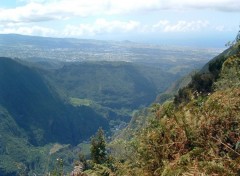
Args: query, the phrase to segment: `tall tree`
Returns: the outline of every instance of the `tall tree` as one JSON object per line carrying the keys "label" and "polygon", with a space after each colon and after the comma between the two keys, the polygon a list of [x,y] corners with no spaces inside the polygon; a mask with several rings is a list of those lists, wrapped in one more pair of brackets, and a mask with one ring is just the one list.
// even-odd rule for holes
{"label": "tall tree", "polygon": [[91,146],[90,151],[91,149],[91,155],[93,162],[97,164],[101,164],[105,162],[107,158],[106,148],[106,144],[104,132],[102,128],[99,128],[99,129],[96,134],[96,135],[91,138]]}

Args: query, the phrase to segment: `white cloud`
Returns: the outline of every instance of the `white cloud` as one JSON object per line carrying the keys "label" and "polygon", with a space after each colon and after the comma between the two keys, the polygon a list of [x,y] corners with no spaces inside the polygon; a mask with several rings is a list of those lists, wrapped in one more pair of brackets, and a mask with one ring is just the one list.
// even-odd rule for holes
{"label": "white cloud", "polygon": [[147,0],[149,1],[141,0],[109,0],[108,2],[108,6],[109,8],[107,12],[107,14],[118,14],[135,12],[142,11],[140,12],[147,11],[148,11],[165,8],[164,6],[165,0]]}
{"label": "white cloud", "polygon": [[[222,11],[232,11],[239,12],[240,8],[240,4],[238,0],[182,0],[184,1],[179,1],[178,6],[180,8],[187,8],[204,9],[210,9]],[[176,2],[176,0],[170,0],[170,2],[173,6]]]}
{"label": "white cloud", "polygon": [[139,26],[140,28],[140,23],[136,21],[116,21],[118,20],[109,21],[105,19],[97,19],[94,23],[90,24],[90,23],[85,24],[81,24],[77,26],[75,25],[67,25],[63,32],[63,35],[66,36],[92,36],[100,34],[119,33],[124,33],[134,31],[136,31]]}
{"label": "white cloud", "polygon": [[0,9],[0,21],[3,22],[9,23],[13,22],[16,23],[25,22],[29,22],[46,21],[54,19],[59,19],[62,17],[55,14],[49,15],[49,13],[48,9],[41,4],[37,3],[30,3],[25,6],[21,7],[18,7],[14,9]]}
{"label": "white cloud", "polygon": [[240,12],[240,5],[239,0],[147,0],[149,1],[143,0],[47,0],[21,0],[23,1],[27,1],[27,4],[23,6],[10,9],[0,9],[0,22],[34,22],[38,21],[59,20],[70,18],[74,16],[86,17],[91,16],[108,15],[129,13],[138,12],[145,12],[154,10],[155,11],[169,9],[209,9],[225,11],[231,11]]}
{"label": "white cloud", "polygon": [[30,24],[20,23],[9,23],[4,25],[0,23],[0,33],[6,34],[8,33],[12,33],[28,35],[45,36],[69,37],[80,37],[93,36],[101,34],[108,34],[125,33],[135,31],[140,27],[140,23],[136,21],[122,21],[114,20],[110,21],[102,18],[96,20],[92,23],[84,23],[77,25],[67,25],[61,29],[59,30],[55,30],[51,28],[39,26],[36,25],[32,26]]}
{"label": "white cloud", "polygon": [[12,25],[8,25],[10,26],[0,30],[0,33],[5,34],[13,33],[16,34],[32,35],[41,36],[56,36],[57,34],[58,33],[54,30],[53,29],[39,26],[26,26],[16,25],[18,26]]}
{"label": "white cloud", "polygon": [[18,2],[23,2],[27,3],[36,2],[41,3],[49,1],[47,0],[15,0]]}
{"label": "white cloud", "polygon": [[196,20],[196,21],[183,21],[172,22],[168,20],[161,20],[154,24],[148,24],[150,25],[143,24],[138,21],[130,21],[132,20],[127,21],[109,20],[103,19],[105,18],[96,19],[93,23],[82,23],[78,25],[73,25],[69,24],[61,29],[57,30],[47,27],[43,27],[35,25],[31,26],[30,24],[18,23],[9,23],[5,25],[0,24],[0,33],[13,33],[29,35],[49,36],[66,37],[88,37],[100,35],[105,34],[116,34],[114,35],[128,33],[140,34],[161,33],[170,33],[179,32],[183,33],[190,32],[199,32],[203,31],[207,28],[210,28],[220,32],[226,30],[226,27],[222,26],[213,26],[207,21]]}
{"label": "white cloud", "polygon": [[204,28],[208,27],[209,23],[208,21],[203,21],[199,20],[195,21],[179,21],[175,23],[171,23],[167,20],[161,20],[156,24],[152,26],[153,31],[173,32],[183,32],[200,31],[204,29]]}

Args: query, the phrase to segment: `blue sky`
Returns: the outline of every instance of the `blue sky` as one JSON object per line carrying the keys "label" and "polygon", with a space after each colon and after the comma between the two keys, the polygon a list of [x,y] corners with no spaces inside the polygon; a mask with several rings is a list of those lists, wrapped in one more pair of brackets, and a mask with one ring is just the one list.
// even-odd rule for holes
{"label": "blue sky", "polygon": [[177,45],[215,47],[223,47],[229,40],[233,40],[239,30],[240,20],[240,5],[239,0],[7,0],[5,1],[0,1],[0,33],[12,33],[52,37],[64,37],[87,38],[105,40],[129,40],[139,42],[156,43],[166,45]]}

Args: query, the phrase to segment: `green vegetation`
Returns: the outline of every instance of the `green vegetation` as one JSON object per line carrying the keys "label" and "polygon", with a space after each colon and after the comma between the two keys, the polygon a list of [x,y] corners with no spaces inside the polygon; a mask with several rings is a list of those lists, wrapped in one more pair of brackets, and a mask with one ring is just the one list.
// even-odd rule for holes
{"label": "green vegetation", "polygon": [[106,147],[106,143],[104,133],[102,129],[100,128],[97,132],[95,136],[91,138],[91,158],[93,162],[97,164],[101,164],[105,162],[106,162],[107,158]]}
{"label": "green vegetation", "polygon": [[[75,107],[62,101],[60,97],[35,68],[26,66],[15,60],[7,58],[0,58],[0,133],[0,156],[1,160],[0,165],[0,175],[15,175],[20,172],[23,175],[27,175],[23,173],[44,173],[51,170],[53,161],[58,157],[63,159],[69,170],[76,152],[71,150],[68,144],[76,145],[84,140],[88,140],[97,130],[101,126],[108,131],[109,126],[108,121],[89,107],[85,106],[79,106]],[[54,145],[57,141],[60,145]]]}
{"label": "green vegetation", "polygon": [[83,106],[81,105],[85,106],[89,106],[93,104],[93,102],[91,100],[87,99],[72,98],[70,98],[70,103],[74,106]]}
{"label": "green vegetation", "polygon": [[[46,144],[50,142],[56,142],[73,144],[77,144],[81,142],[81,140],[87,139],[96,132],[99,126],[103,126],[105,128],[109,128],[106,119],[102,117],[89,107],[84,106],[78,107],[74,107],[64,103],[54,89],[47,84],[45,79],[39,74],[38,70],[23,65],[13,60],[6,58],[0,58],[0,105],[6,108],[20,128],[22,128],[29,138],[29,142],[36,146]],[[86,127],[87,124],[91,124],[91,127]]]}
{"label": "green vegetation", "polygon": [[176,80],[178,76],[164,71],[158,67],[139,63],[113,62],[99,61],[101,62],[78,62],[65,64],[62,68],[51,70],[41,70],[50,85],[56,89],[63,99],[76,107],[87,106],[93,109],[107,119],[110,125],[111,132],[114,133],[120,129],[124,124],[130,120],[132,111],[138,108],[147,106],[153,102],[159,92],[163,92],[170,84]]}
{"label": "green vegetation", "polygon": [[[80,99],[87,99],[96,103],[104,107],[108,107],[112,109],[116,109],[127,108],[131,110],[138,108],[140,106],[145,106],[150,104],[155,98],[158,92],[164,91],[170,83],[176,79],[176,75],[167,73],[157,68],[151,67],[147,69],[142,65],[135,65],[131,63],[119,62],[85,62],[83,63],[75,63],[67,65],[50,73],[46,76],[52,86],[56,88],[60,92],[64,94],[68,97],[72,97]],[[73,98],[69,100],[72,102]]]}
{"label": "green vegetation", "polygon": [[[111,62],[107,61],[95,62],[58,63],[41,61],[36,64],[5,58],[0,58],[0,175],[41,175],[51,173],[51,175],[62,175],[70,173],[75,165],[73,170],[84,175],[106,176],[123,175],[142,175],[146,176],[163,175],[240,175],[239,125],[240,87],[240,50],[239,39],[235,40],[234,45],[212,60],[199,72],[192,74],[175,83],[171,88],[167,89],[180,75],[184,74],[184,69],[188,70],[192,66],[185,60],[177,67],[174,59],[169,63],[153,60],[145,62],[143,57],[136,62]],[[97,132],[98,127],[103,127],[107,135],[114,133],[114,140],[107,144],[102,128]],[[165,92],[159,96],[157,101],[162,104],[154,104],[146,108],[155,98],[159,92]],[[142,54],[142,49],[136,48],[131,48],[131,52]],[[160,69],[159,64],[164,63],[166,67],[165,69]],[[157,55],[159,51],[155,48],[150,50]],[[96,46],[101,47],[101,42],[94,41]],[[89,141],[90,135],[97,134]],[[180,88],[177,94],[173,99],[173,95]],[[134,115],[129,123],[129,116]],[[121,131],[128,121],[128,126]],[[43,38],[39,38],[39,42],[43,42]],[[111,45],[107,42],[104,47]],[[31,36],[27,40],[31,40]]]}
{"label": "green vegetation", "polygon": [[238,57],[239,47],[239,42],[236,43],[218,56],[213,59],[207,64],[206,64],[200,72],[193,75],[192,78],[191,82],[185,87],[180,89],[178,95],[175,96],[174,102],[177,106],[178,105],[184,102],[188,102],[191,100],[191,96],[195,96],[199,95],[199,94],[203,96],[214,91],[214,82],[216,82],[219,78],[221,76],[222,68],[226,60],[230,57]]}
{"label": "green vegetation", "polygon": [[182,89],[187,86],[190,82],[192,78],[192,76],[198,71],[192,71],[192,72],[188,74],[180,79],[174,82],[173,83],[169,88],[168,86],[168,89],[162,93],[160,93],[157,97],[155,101],[156,103],[160,103],[161,104],[168,100],[173,99],[174,99],[174,96],[177,95],[179,90]]}
{"label": "green vegetation", "polygon": [[180,90],[174,101],[168,101],[162,104],[156,104],[135,115],[128,127],[123,132],[123,133],[108,145],[112,155],[112,165],[106,169],[106,165],[102,164],[102,166],[86,172],[100,176],[103,171],[108,169],[107,175],[112,175],[151,176],[160,175],[164,176],[181,175],[240,175],[240,150],[239,146],[240,132],[240,55],[239,42],[236,42],[233,46],[208,64],[209,70],[206,72],[201,71],[192,76],[192,79],[188,86]]}
{"label": "green vegetation", "polygon": [[90,150],[90,144],[88,143],[81,143],[76,147],[80,148],[81,152],[81,154],[85,156],[85,158],[90,158],[90,153],[91,155]]}
{"label": "green vegetation", "polygon": [[1,133],[0,142],[0,175],[5,175],[9,176],[16,175],[39,174],[43,174],[49,172],[53,169],[56,158],[62,158],[64,161],[64,169],[70,171],[72,168],[71,164],[77,154],[77,151],[71,150],[71,145],[50,144],[43,146],[39,146],[37,147],[32,145],[28,140],[26,134],[23,129],[20,128],[14,120],[14,118],[9,114],[7,110],[2,107],[0,109],[0,135]]}

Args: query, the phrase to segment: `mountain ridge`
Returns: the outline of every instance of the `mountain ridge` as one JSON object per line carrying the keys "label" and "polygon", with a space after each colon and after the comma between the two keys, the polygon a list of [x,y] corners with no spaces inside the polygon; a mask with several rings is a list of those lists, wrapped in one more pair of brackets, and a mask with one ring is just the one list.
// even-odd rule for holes
{"label": "mountain ridge", "polygon": [[[188,85],[184,88],[180,89],[174,100],[167,101],[161,105],[159,104],[154,104],[142,113],[136,115],[132,122],[126,129],[126,134],[112,142],[110,145],[112,153],[116,160],[115,164],[116,168],[111,172],[118,175],[146,176],[161,175],[167,176],[170,175],[239,175],[240,171],[240,166],[239,159],[240,155],[239,151],[240,109],[240,41],[236,41],[231,47],[205,65],[204,70],[196,73]],[[86,173],[101,173],[108,169],[103,167],[98,169],[93,168],[92,171],[86,171]],[[130,134],[130,140],[127,138]]]}
{"label": "mountain ridge", "polygon": [[[77,140],[73,138],[71,133],[73,125],[73,119],[77,120],[77,110],[73,111],[75,109],[69,105],[64,104],[60,98],[37,71],[21,64],[11,59],[7,58],[0,58],[0,104],[8,110],[14,117],[19,126],[27,130],[27,132],[30,134],[32,142],[37,144],[46,141],[55,141],[54,138],[65,143],[71,143],[74,141],[79,141],[79,136]],[[89,113],[91,113],[90,108],[79,107],[79,109],[82,109],[87,112],[89,108]],[[103,118],[93,113],[92,115],[101,119],[105,122],[104,118]],[[66,131],[65,138],[61,131]],[[78,119],[82,119],[81,114]],[[65,126],[61,126],[61,124],[65,124]],[[36,130],[36,135],[33,131]],[[72,115],[72,118],[68,117]],[[36,139],[39,137],[41,139]]]}

